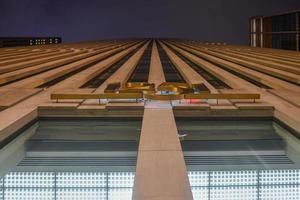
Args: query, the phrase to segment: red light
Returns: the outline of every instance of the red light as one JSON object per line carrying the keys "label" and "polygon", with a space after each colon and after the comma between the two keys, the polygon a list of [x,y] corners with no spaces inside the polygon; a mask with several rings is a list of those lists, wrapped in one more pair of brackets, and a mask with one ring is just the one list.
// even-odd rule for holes
{"label": "red light", "polygon": [[190,99],[190,103],[200,103],[202,101],[199,99]]}

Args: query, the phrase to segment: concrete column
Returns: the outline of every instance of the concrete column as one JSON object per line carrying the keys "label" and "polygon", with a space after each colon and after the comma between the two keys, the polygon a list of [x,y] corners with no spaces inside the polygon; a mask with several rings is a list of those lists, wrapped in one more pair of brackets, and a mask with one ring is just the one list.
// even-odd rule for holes
{"label": "concrete column", "polygon": [[133,191],[133,200],[189,200],[193,199],[183,155],[175,121],[173,114],[172,108],[163,109],[145,108],[141,134],[138,155],[137,165]]}
{"label": "concrete column", "polygon": [[150,83],[154,83],[156,87],[162,83],[165,82],[165,79],[163,70],[162,65],[160,60],[158,51],[157,46],[155,41],[154,41],[152,49],[151,59],[150,63],[150,67],[148,81]]}
{"label": "concrete column", "polygon": [[[153,101],[146,104],[144,114],[139,147],[137,164],[133,192],[132,200],[191,200],[193,199],[181,146],[178,136],[176,124],[171,106],[169,102],[161,102]],[[165,78],[156,45],[154,42],[152,53],[149,76],[149,82],[158,84],[165,82]]]}

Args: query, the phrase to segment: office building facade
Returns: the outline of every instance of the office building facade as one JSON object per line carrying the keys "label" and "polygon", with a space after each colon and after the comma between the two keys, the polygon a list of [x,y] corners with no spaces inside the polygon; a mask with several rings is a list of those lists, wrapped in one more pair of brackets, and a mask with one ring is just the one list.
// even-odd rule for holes
{"label": "office building facade", "polygon": [[198,41],[175,39],[144,39],[107,40],[69,44],[49,45],[36,47],[0,48],[0,199],[73,199],[137,200],[160,199],[168,200],[259,199],[300,199],[300,181],[300,65],[299,52],[231,45],[202,43]]}
{"label": "office building facade", "polygon": [[249,44],[253,47],[273,48],[278,49],[292,50],[299,51],[300,43],[299,37],[300,31],[300,11],[287,12],[289,13],[280,14],[272,16],[259,16],[250,18],[249,23]]}

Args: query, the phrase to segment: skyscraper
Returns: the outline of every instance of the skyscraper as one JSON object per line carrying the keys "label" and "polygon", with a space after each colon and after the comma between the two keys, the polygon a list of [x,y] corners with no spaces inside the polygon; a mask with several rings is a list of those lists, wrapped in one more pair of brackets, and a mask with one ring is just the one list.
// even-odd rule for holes
{"label": "skyscraper", "polygon": [[249,42],[252,47],[259,47],[281,49],[289,50],[293,50],[300,51],[300,41],[299,37],[300,31],[300,11],[294,11],[271,16],[259,16],[250,18],[249,23]]}
{"label": "skyscraper", "polygon": [[125,199],[231,199],[299,199],[300,155],[299,135],[300,131],[300,61],[298,52],[211,43],[178,39],[144,39],[105,40],[101,41],[28,48],[0,48],[0,170],[1,174],[0,198],[5,199]]}

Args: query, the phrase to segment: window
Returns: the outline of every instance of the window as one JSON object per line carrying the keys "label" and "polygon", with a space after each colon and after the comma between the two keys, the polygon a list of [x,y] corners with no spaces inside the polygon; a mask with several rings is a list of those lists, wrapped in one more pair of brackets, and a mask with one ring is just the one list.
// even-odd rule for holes
{"label": "window", "polygon": [[4,177],[4,179],[0,179],[0,199],[7,200],[17,199],[30,200],[42,200],[46,199],[71,200],[120,200],[118,199],[130,200],[132,195],[132,190],[134,178],[134,173],[130,172],[11,172]]}
{"label": "window", "polygon": [[258,171],[252,170],[230,171],[212,171],[208,172],[198,171],[192,171],[188,173],[193,195],[195,200],[201,199],[212,200],[263,200],[296,199],[300,199],[300,169],[292,169],[290,170],[264,170]]}

